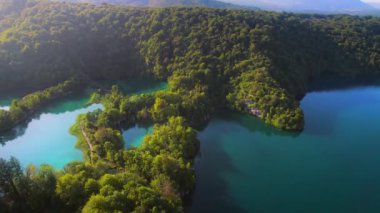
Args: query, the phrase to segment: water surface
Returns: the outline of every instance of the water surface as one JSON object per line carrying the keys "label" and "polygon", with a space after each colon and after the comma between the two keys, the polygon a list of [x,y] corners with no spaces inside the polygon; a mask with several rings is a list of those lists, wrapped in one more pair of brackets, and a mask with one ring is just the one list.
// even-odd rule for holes
{"label": "water surface", "polygon": [[143,126],[135,125],[135,126],[130,128],[123,131],[122,135],[125,142],[125,147],[127,148],[134,147],[138,147],[143,143],[145,135],[150,134],[153,132],[153,127],[151,126]]}
{"label": "water surface", "polygon": [[[30,164],[38,165],[47,163],[60,170],[66,164],[72,160],[83,160],[82,152],[75,148],[76,138],[69,133],[69,129],[75,122],[77,115],[103,108],[100,104],[95,104],[87,107],[90,95],[95,89],[89,88],[84,91],[74,96],[69,97],[50,105],[42,110],[40,114],[31,119],[31,120],[9,132],[0,135],[0,142],[5,143],[0,149],[0,157],[7,159],[13,156],[20,160],[21,165],[24,167]],[[115,82],[119,87],[121,91],[127,94],[139,94],[152,92],[168,88],[167,84],[162,82],[152,81],[132,80],[134,81],[121,81]],[[137,145],[138,140],[129,135],[131,142]],[[112,81],[107,83],[111,85]],[[4,99],[0,98],[0,101]]]}
{"label": "water surface", "polygon": [[189,212],[301,212],[380,212],[380,206],[380,105],[380,87],[361,87],[342,90],[315,92],[307,94],[302,103],[305,114],[306,123],[305,130],[299,134],[280,131],[267,126],[257,119],[249,116],[232,113],[224,113],[214,118],[205,129],[199,135],[201,146],[200,154],[195,163],[197,175],[197,186],[188,209]]}
{"label": "water surface", "polygon": [[22,97],[27,94],[27,92],[23,90],[18,90],[20,91],[13,91],[6,93],[0,93],[0,110],[9,110],[9,108],[11,104],[14,99],[18,99]]}

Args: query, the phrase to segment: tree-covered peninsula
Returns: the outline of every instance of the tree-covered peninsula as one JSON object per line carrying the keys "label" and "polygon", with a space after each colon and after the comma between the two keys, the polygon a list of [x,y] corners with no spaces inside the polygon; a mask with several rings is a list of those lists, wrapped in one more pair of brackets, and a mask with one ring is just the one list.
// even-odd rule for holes
{"label": "tree-covered peninsula", "polygon": [[[198,148],[196,129],[207,122],[214,111],[225,108],[251,114],[276,127],[286,130],[302,130],[304,124],[303,113],[298,103],[314,79],[327,76],[355,78],[364,77],[378,77],[380,70],[380,19],[374,17],[303,15],[257,11],[231,10],[200,8],[132,8],[119,6],[38,2],[29,2],[0,19],[0,90],[12,89],[21,85],[43,88],[49,87],[71,78],[79,79],[83,82],[108,79],[122,79],[136,77],[152,77],[167,81],[170,88],[155,93],[129,96],[121,93],[116,86],[110,91],[92,95],[92,102],[102,102],[104,109],[79,116],[71,131],[78,138],[77,147],[83,151],[86,160],[69,164],[61,171],[55,171],[47,165],[38,168],[31,166],[23,172],[16,159],[0,160],[0,207],[10,212],[165,212],[184,212],[183,202],[195,186],[195,176],[192,164]],[[136,124],[154,124],[153,133],[146,136],[142,147],[125,149],[120,129]]]}
{"label": "tree-covered peninsula", "polygon": [[27,95],[19,100],[13,100],[9,110],[0,110],[0,132],[9,131],[17,125],[23,122],[32,116],[35,112],[39,110],[43,107],[56,100],[73,94],[83,89],[83,86],[79,80],[74,79],[70,79],[63,82],[55,86],[50,87],[41,91],[37,91]]}

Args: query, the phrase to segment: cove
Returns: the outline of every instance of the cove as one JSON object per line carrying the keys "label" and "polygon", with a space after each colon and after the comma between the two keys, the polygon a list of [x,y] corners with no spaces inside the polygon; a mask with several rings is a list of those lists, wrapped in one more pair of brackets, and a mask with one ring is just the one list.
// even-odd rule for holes
{"label": "cove", "polygon": [[266,125],[254,117],[233,113],[224,113],[213,118],[207,127],[198,134],[201,142],[200,154],[194,162],[197,175],[197,185],[186,212],[347,212],[377,212],[380,208],[380,142],[379,138],[380,128],[380,86],[370,87],[359,87],[340,90],[313,92],[307,94],[301,104],[305,114],[305,130],[299,134],[280,131]]}
{"label": "cove", "polygon": [[[62,169],[64,165],[72,161],[83,159],[82,152],[75,148],[76,138],[69,133],[69,128],[74,124],[77,117],[80,114],[103,108],[100,104],[95,104],[87,106],[91,93],[96,89],[91,87],[84,91],[75,95],[56,102],[43,109],[40,114],[31,119],[31,120],[9,132],[0,135],[0,142],[5,145],[0,146],[0,157],[8,159],[12,156],[16,157],[20,162],[23,167],[32,164],[38,165],[47,163],[51,165],[56,169]],[[167,84],[162,82],[136,79],[131,81],[103,82],[99,82],[105,86],[114,84],[118,85],[121,91],[126,94],[139,94],[152,92],[168,88]]]}
{"label": "cove", "polygon": [[151,126],[143,126],[135,125],[134,127],[124,130],[123,130],[122,134],[125,144],[125,148],[136,147],[138,147],[143,143],[145,135],[150,134],[153,132],[153,127]]}

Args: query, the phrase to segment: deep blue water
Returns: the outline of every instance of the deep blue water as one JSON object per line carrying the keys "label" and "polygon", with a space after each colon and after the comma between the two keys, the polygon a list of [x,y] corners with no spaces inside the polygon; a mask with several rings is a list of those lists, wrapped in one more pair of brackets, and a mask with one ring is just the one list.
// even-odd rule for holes
{"label": "deep blue water", "polygon": [[197,175],[197,187],[187,210],[191,212],[287,212],[291,213],[306,212],[342,212],[346,213],[367,212],[380,212],[380,87],[359,87],[343,90],[313,92],[306,95],[302,102],[302,107],[305,113],[306,126],[304,131],[300,133],[291,133],[277,130],[264,124],[256,118],[235,113],[224,113],[215,117],[199,135],[201,143],[201,150],[195,164]]}

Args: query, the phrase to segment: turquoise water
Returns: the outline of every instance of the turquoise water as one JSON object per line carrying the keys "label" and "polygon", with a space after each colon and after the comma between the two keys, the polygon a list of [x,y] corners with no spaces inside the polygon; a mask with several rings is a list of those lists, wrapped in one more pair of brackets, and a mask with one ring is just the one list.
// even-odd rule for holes
{"label": "turquoise water", "polygon": [[12,102],[12,100],[21,98],[22,97],[28,92],[24,91],[13,91],[12,93],[0,94],[0,110],[9,110],[9,108]]}
{"label": "turquoise water", "polygon": [[25,124],[19,126],[10,132],[0,135],[1,141],[6,143],[0,149],[0,157],[7,159],[13,156],[20,160],[21,165],[25,167],[30,164],[40,165],[46,163],[50,164],[55,168],[59,169],[69,162],[75,160],[82,160],[82,155],[81,151],[75,148],[76,138],[68,132],[70,126],[74,124],[77,117],[80,114],[102,108],[98,103],[90,106],[86,106],[92,90],[87,90],[82,93],[70,98],[66,98],[51,105],[42,110],[41,114],[35,117]]}
{"label": "turquoise water", "polygon": [[22,132],[22,134],[18,135],[13,139],[7,142],[4,146],[0,148],[0,156],[7,159],[13,156],[20,160],[23,167],[32,164],[38,165],[46,163],[52,165],[54,168],[59,169],[69,162],[75,160],[82,160],[82,155],[81,151],[75,148],[76,138],[68,132],[70,126],[74,124],[78,115],[101,108],[101,105],[92,105],[88,107],[79,108],[73,111],[59,112],[59,114],[55,108],[49,108],[55,112],[51,112],[47,111],[30,121],[25,130],[16,130]]}
{"label": "turquoise water", "polygon": [[9,108],[13,99],[17,98],[19,97],[10,97],[9,96],[2,98],[2,99],[0,103],[0,109],[7,110],[9,110]]}
{"label": "turquoise water", "polygon": [[[0,142],[5,143],[0,149],[0,157],[8,159],[12,156],[18,158],[22,166],[24,167],[30,164],[41,165],[39,164],[47,163],[60,170],[67,163],[74,160],[82,160],[83,158],[81,151],[75,148],[76,138],[69,133],[69,128],[74,124],[77,117],[80,114],[103,108],[98,103],[90,106],[86,105],[89,99],[91,93],[95,89],[88,89],[77,95],[57,102],[47,107],[38,115],[25,124],[19,126],[12,131],[0,135]],[[151,81],[147,81],[143,82],[138,79],[133,81],[121,81],[117,82],[122,92],[130,94],[138,94],[151,92],[167,88],[167,84],[161,82]],[[135,140],[132,137],[131,141]],[[133,88],[128,86],[130,84]]]}
{"label": "turquoise water", "polygon": [[153,127],[151,126],[146,127],[137,125],[133,127],[123,131],[122,135],[125,142],[125,147],[127,148],[134,147],[138,147],[143,143],[145,135],[150,134],[153,132]]}
{"label": "turquoise water", "polygon": [[[98,82],[103,86],[110,87],[113,85],[117,85],[120,90],[124,93],[129,94],[138,94],[155,92],[155,91],[167,89],[169,85],[165,82],[152,80],[135,79],[135,80],[126,81],[121,80],[117,81],[104,81]],[[0,94],[0,110],[9,110],[12,100],[21,98],[29,92],[21,90],[19,91],[15,91],[10,94]],[[75,103],[64,103],[63,105],[71,104],[75,109],[76,107]],[[87,89],[86,95],[90,90],[90,93],[95,90],[92,89]],[[85,99],[86,103],[89,99]],[[62,105],[61,108],[65,108]]]}
{"label": "turquoise water", "polygon": [[188,212],[257,212],[261,213],[270,212],[343,212],[347,213],[360,212],[380,212],[380,124],[380,87],[361,87],[351,89],[330,91],[314,92],[307,94],[301,103],[305,113],[306,124],[305,130],[299,134],[280,131],[267,126],[257,119],[252,117],[233,113],[225,113],[214,118],[209,124],[199,135],[201,146],[200,154],[195,163],[197,175],[197,186],[188,208]]}

